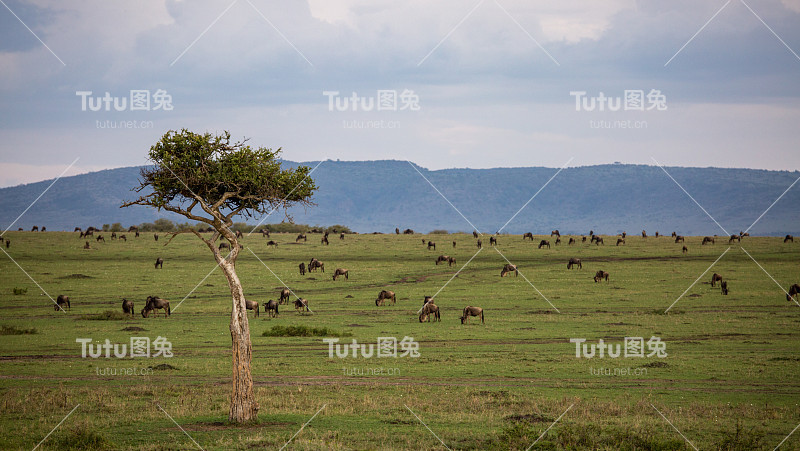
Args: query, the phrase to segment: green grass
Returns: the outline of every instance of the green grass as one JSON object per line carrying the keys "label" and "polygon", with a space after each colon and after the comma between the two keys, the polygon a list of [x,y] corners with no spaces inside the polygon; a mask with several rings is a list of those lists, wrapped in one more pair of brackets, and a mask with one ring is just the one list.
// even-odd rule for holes
{"label": "green grass", "polygon": [[[533,449],[692,449],[661,414],[700,449],[774,449],[800,422],[800,330],[800,310],[742,249],[746,250],[784,288],[799,281],[800,244],[783,244],[780,238],[749,237],[736,244],[694,285],[695,280],[729,247],[725,244],[700,246],[700,237],[686,237],[687,255],[669,238],[629,237],[625,246],[580,244],[539,250],[520,236],[499,235],[499,253],[485,243],[480,254],[471,235],[350,235],[321,246],[319,235],[309,234],[307,243],[294,244],[295,234],[273,234],[279,249],[266,248],[266,240],[256,233],[247,238],[236,268],[249,300],[278,299],[282,279],[298,296],[308,299],[313,313],[300,313],[287,305],[276,318],[249,315],[253,352],[252,371],[260,413],[255,425],[228,425],[227,414],[231,378],[230,290],[215,264],[207,248],[194,236],[179,236],[167,247],[149,237],[94,244],[86,251],[75,233],[8,232],[15,245],[7,251],[51,296],[70,295],[71,310],[55,312],[52,301],[8,258],[1,260],[0,321],[9,332],[0,336],[0,449],[32,449],[77,405],[74,412],[38,449],[198,449],[168,417],[167,413],[205,449],[281,448],[318,410],[318,414],[286,449],[445,449],[415,414],[452,449],[525,449],[540,437]],[[667,345],[668,357],[577,359],[571,337],[621,345],[625,337],[660,337]],[[407,337],[418,341],[420,357],[330,359],[324,337],[348,337],[340,343],[375,344],[378,337]],[[81,358],[81,338],[124,345],[134,336],[170,340],[174,358]],[[133,299],[137,313],[150,295],[170,300],[173,315],[123,316],[121,298]],[[442,323],[419,323],[417,313],[424,296],[436,294]],[[460,324],[461,310],[468,305],[484,307],[486,323]],[[325,262],[326,273],[298,274],[297,265],[315,257]],[[728,280],[730,295],[723,296],[707,282],[715,271]],[[381,288],[395,291],[398,304],[376,307],[374,302]],[[505,258],[519,266],[520,276],[499,277]],[[800,449],[800,435],[794,433],[779,449]],[[457,266],[433,264],[439,254],[457,257]],[[335,268],[349,268],[349,280],[331,280]],[[565,269],[570,256],[583,259],[583,269]],[[611,273],[609,283],[592,281],[597,269]],[[436,241],[439,249],[428,251],[422,239]],[[164,258],[164,269],[152,268],[158,256]],[[14,288],[28,289],[14,296]]]}

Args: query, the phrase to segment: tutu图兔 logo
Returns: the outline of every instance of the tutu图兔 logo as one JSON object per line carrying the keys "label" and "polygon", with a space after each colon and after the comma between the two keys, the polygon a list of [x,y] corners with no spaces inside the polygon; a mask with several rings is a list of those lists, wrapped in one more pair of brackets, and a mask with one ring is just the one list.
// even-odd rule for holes
{"label": "tutu\u56fe\u5154 logo", "polygon": [[166,90],[158,89],[153,93],[149,90],[130,90],[128,96],[112,96],[107,90],[102,97],[96,96],[92,96],[93,91],[76,91],[76,96],[81,97],[81,111],[88,111],[154,111],[158,110],[169,111],[173,110],[172,97]]}
{"label": "tutu\u56fe\u5154 logo", "polygon": [[380,358],[391,357],[395,358],[408,356],[413,357],[419,357],[419,343],[414,341],[413,337],[405,336],[399,343],[401,352],[398,354],[398,341],[396,337],[378,337],[377,342],[377,355],[375,351],[375,344],[360,344],[353,338],[352,343],[338,344],[339,338],[326,338],[322,341],[328,344],[328,355],[330,359],[335,356],[339,358],[356,357],[360,355],[365,358],[370,358],[374,355]]}
{"label": "tutu\u56fe\u5154 logo", "polygon": [[77,338],[76,342],[81,343],[82,347],[81,354],[82,358],[90,357],[95,358],[103,357],[108,358],[114,357],[118,358],[153,357],[173,357],[172,348],[172,344],[164,337],[158,336],[152,343],[152,350],[154,351],[151,356],[151,341],[149,337],[130,337],[130,347],[126,344],[112,344],[107,338],[103,344],[93,344],[91,338]]}
{"label": "tutu\u56fe\u5154 logo", "polygon": [[[650,357],[655,356],[659,358],[667,357],[666,348],[666,343],[661,341],[661,338],[653,336],[645,343],[643,337],[624,337],[624,357]],[[571,338],[570,342],[575,344],[575,354],[576,358],[603,358],[607,356],[611,358],[618,358],[622,352],[621,344],[610,344],[606,343],[600,338],[596,344],[584,344],[586,338]],[[649,352],[645,354],[645,344]]]}

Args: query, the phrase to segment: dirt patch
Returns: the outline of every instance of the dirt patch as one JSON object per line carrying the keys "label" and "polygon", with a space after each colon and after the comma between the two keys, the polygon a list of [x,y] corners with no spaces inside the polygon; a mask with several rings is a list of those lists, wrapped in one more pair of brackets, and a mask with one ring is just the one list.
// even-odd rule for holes
{"label": "dirt patch", "polygon": [[59,277],[56,279],[93,279],[94,277],[78,273]]}
{"label": "dirt patch", "polygon": [[694,298],[703,296],[699,294],[691,294],[686,297],[689,297]]}
{"label": "dirt patch", "polygon": [[345,326],[347,327],[370,327],[366,325],[357,324],[353,323],[354,324],[349,324]]}
{"label": "dirt patch", "polygon": [[345,297],[346,299],[353,298],[353,296],[351,295],[346,295]]}
{"label": "dirt patch", "polygon": [[136,326],[131,326],[121,329],[121,331],[146,331],[146,329]]}
{"label": "dirt patch", "polygon": [[551,423],[555,420],[550,417],[544,416],[540,414],[523,414],[521,415],[512,415],[505,418],[505,420],[515,422],[540,423]]}
{"label": "dirt patch", "polygon": [[177,368],[169,364],[163,363],[165,364],[161,364],[154,366],[148,368],[150,368],[154,370],[177,370]]}
{"label": "dirt patch", "polygon": [[641,368],[665,368],[669,366],[666,362],[658,361],[653,361],[655,362],[651,362],[641,366],[643,367]]}

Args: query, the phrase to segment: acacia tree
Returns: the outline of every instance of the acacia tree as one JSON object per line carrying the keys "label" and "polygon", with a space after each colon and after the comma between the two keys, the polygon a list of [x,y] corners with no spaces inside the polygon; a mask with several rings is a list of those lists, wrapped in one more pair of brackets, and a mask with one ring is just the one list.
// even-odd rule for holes
{"label": "acacia tree", "polygon": [[[140,185],[133,190],[141,194],[138,199],[124,203],[121,208],[133,205],[144,205],[180,214],[191,220],[206,223],[215,230],[209,239],[192,229],[175,232],[172,238],[179,233],[193,233],[207,245],[227,279],[232,298],[230,330],[232,340],[233,382],[229,416],[230,421],[240,423],[255,419],[258,409],[253,390],[251,371],[251,355],[252,351],[247,313],[242,285],[236,273],[235,264],[241,248],[236,235],[230,228],[233,224],[233,218],[239,215],[250,217],[266,214],[277,208],[286,209],[294,204],[311,205],[310,198],[317,186],[309,177],[310,169],[302,165],[292,169],[282,169],[278,157],[282,149],[252,148],[243,141],[232,143],[229,132],[214,136],[209,133],[199,134],[183,129],[179,132],[169,131],[150,149],[148,158],[154,165],[142,168]],[[230,243],[230,252],[225,256],[215,243],[221,237]]]}

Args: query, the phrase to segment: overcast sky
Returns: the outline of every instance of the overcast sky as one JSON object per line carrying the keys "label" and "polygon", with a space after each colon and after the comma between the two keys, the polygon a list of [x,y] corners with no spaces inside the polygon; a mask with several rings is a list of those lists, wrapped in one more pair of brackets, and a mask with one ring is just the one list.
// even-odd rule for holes
{"label": "overcast sky", "polygon": [[[427,168],[469,167],[590,165],[616,162],[672,165],[800,169],[800,55],[800,0],[654,1],[409,0],[335,0],[113,1],[6,0],[0,11],[0,187],[56,177],[77,159],[67,174],[146,163],[146,151],[166,130],[183,128],[215,132],[226,130],[254,145],[284,149],[283,158],[297,161],[321,160],[407,159]],[[594,98],[602,94],[621,106],[618,112],[576,107],[578,97]],[[91,103],[108,92],[124,111],[91,111]],[[376,103],[371,111],[337,108],[354,95]],[[151,106],[131,104],[131,91],[143,90]],[[625,104],[625,91],[642,91],[642,110],[636,109],[637,92]]]}

